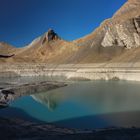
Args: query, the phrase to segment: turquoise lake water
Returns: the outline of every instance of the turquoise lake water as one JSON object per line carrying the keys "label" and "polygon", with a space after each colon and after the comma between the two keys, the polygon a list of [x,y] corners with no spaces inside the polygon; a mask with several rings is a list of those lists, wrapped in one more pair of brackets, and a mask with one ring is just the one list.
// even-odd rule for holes
{"label": "turquoise lake water", "polygon": [[35,121],[39,121],[53,123],[63,127],[78,128],[85,128],[89,129],[94,128],[119,127],[131,127],[133,126],[140,127],[140,82],[113,81],[90,81],[86,82],[75,82],[65,87],[53,90],[48,92],[40,93],[30,96],[23,97],[11,103],[10,107],[6,109],[2,109],[0,112],[0,115],[6,115],[12,117],[18,117],[27,119]]}

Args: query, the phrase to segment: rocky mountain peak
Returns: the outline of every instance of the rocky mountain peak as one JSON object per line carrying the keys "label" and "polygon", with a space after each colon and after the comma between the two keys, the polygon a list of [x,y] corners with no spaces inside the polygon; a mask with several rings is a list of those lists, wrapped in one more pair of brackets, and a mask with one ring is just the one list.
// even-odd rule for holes
{"label": "rocky mountain peak", "polygon": [[56,32],[52,29],[50,28],[46,34],[47,41],[49,42],[53,40],[57,40],[60,39]]}
{"label": "rocky mountain peak", "polygon": [[46,43],[44,42],[49,42],[59,40],[60,38],[56,32],[52,29],[50,28],[44,36],[43,39],[42,44]]}

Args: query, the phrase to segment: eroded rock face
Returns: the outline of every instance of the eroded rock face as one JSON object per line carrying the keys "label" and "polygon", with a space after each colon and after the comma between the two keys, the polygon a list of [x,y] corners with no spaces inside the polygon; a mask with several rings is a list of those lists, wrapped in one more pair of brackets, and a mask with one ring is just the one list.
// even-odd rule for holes
{"label": "eroded rock face", "polygon": [[[87,36],[76,41],[75,41],[78,45],[81,44],[84,46],[92,48],[97,47],[95,46],[102,47],[100,46],[107,47],[115,47],[119,46],[118,48],[120,47],[129,49],[131,48],[135,48],[140,46],[140,0],[130,0],[124,4],[114,15],[112,18],[106,20],[101,24],[99,28],[97,28],[94,32]],[[90,43],[87,43],[88,42]]]}
{"label": "eroded rock face", "polygon": [[110,21],[110,22],[108,25],[106,31],[105,29],[105,34],[104,38],[101,43],[102,46],[105,47],[110,47],[115,45],[119,46],[123,46],[129,49],[131,48],[138,47],[140,46],[140,0],[128,0],[128,2],[119,9],[114,15]]}
{"label": "eroded rock face", "polygon": [[134,19],[134,24],[137,32],[140,33],[140,16]]}
{"label": "eroded rock face", "polygon": [[[75,55],[80,57],[79,58],[75,57],[75,59],[80,59],[78,60],[82,63],[86,63],[109,62],[109,61],[114,62],[127,62],[140,61],[139,52],[140,54],[140,4],[140,0],[129,0],[116,12],[112,18],[106,20],[96,29],[90,34],[86,36],[74,41],[74,43],[78,46],[80,46],[79,52]],[[132,53],[134,57],[129,57],[131,56]],[[133,51],[137,49],[137,51]]]}
{"label": "eroded rock face", "polygon": [[132,48],[136,47],[140,47],[140,15],[139,17],[133,18],[121,23],[116,23],[114,24],[112,20],[113,26],[108,26],[108,30],[107,28],[104,38],[101,43],[102,46],[105,47],[118,46],[123,46],[129,49]]}

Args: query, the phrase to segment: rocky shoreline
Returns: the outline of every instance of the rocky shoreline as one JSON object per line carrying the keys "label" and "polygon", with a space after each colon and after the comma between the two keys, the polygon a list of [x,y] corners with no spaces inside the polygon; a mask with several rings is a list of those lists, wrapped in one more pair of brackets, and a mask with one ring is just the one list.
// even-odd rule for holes
{"label": "rocky shoreline", "polygon": [[11,83],[1,83],[0,86],[0,108],[5,107],[7,107],[10,102],[22,96],[34,94],[36,94],[40,92],[44,92],[50,90],[55,89],[57,88],[66,86],[68,84],[61,82],[57,82],[41,81],[43,82],[27,83],[22,84],[18,83],[13,84]]}
{"label": "rocky shoreline", "polygon": [[63,128],[56,126],[52,124],[43,124],[35,123],[17,119],[12,119],[0,118],[0,127],[1,131],[0,132],[0,136],[2,140],[46,140],[46,139],[51,140],[139,140],[140,138],[140,128],[111,128],[103,129],[89,130],[85,130],[71,129]]}
{"label": "rocky shoreline", "polygon": [[0,67],[0,77],[22,77],[27,76],[31,77],[38,76],[46,76],[53,77],[58,76],[63,77],[67,80],[68,79],[90,80],[125,80],[136,81],[140,81],[140,63],[103,63],[83,64],[65,64],[57,65],[41,63],[39,64],[32,63],[32,64],[23,63],[21,64],[17,63],[17,64],[10,65],[6,64],[2,64]]}

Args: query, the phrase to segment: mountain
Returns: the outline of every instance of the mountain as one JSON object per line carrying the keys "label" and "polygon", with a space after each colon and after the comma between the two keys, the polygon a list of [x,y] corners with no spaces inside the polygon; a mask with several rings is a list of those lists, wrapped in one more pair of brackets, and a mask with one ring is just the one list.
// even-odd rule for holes
{"label": "mountain", "polygon": [[[139,58],[140,51],[139,46],[140,48],[140,1],[138,0],[130,0],[124,4],[114,15],[111,19],[108,19],[103,22],[94,32],[87,36],[80,39],[74,41],[76,44],[82,46],[82,48],[80,51],[81,54],[85,54],[84,58],[80,58],[78,59],[85,63],[92,62],[104,62],[108,61],[115,62],[121,62],[140,61],[140,56]],[[87,52],[86,54],[84,53]]]}
{"label": "mountain", "polygon": [[77,49],[77,47],[74,43],[66,41],[60,38],[54,31],[55,30],[49,29],[47,33],[46,33],[40,37],[39,37],[32,42],[28,45],[23,48],[19,51],[18,52],[10,61],[13,62],[37,62],[54,63],[63,63],[67,61],[73,54]]}
{"label": "mountain", "polygon": [[[8,62],[38,62],[55,64],[70,63],[99,63],[106,62],[110,63],[117,62],[140,62],[140,0],[128,0],[113,16],[112,18],[106,20],[94,31],[90,34],[84,37],[74,41],[70,42],[63,40],[53,29],[49,29],[47,33],[36,39],[28,45],[21,49],[10,52],[16,54],[12,57],[8,58]],[[5,46],[5,53],[7,49]],[[0,52],[2,52],[1,49],[0,47]]]}

